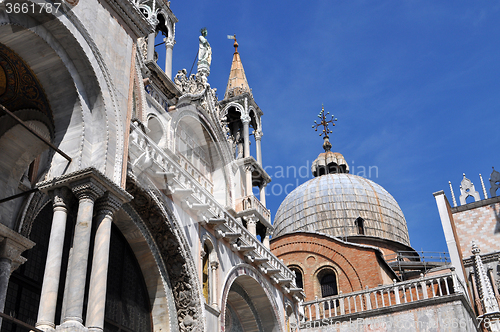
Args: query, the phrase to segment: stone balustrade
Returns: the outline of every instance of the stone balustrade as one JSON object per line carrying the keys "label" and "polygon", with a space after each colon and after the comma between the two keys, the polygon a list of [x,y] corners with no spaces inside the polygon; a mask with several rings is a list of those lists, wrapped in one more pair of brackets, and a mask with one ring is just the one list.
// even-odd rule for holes
{"label": "stone balustrade", "polygon": [[309,321],[313,321],[367,311],[430,299],[460,293],[465,294],[464,287],[456,276],[455,272],[453,271],[448,273],[437,276],[425,277],[373,288],[355,292],[328,297],[302,303],[300,306],[304,316],[302,320]]}
{"label": "stone balustrade", "polygon": [[134,175],[140,181],[141,173],[146,173],[150,180],[161,179],[166,179],[167,188],[156,188],[160,190],[164,189],[173,196],[174,202],[178,198],[178,202],[185,205],[198,214],[200,223],[213,227],[218,238],[228,242],[232,250],[242,254],[246,262],[255,266],[263,273],[268,275],[273,282],[281,286],[286,293],[291,293],[297,301],[303,296],[302,289],[296,287],[295,276],[291,270],[242,225],[242,223],[229,214],[203,185],[197,181],[193,180],[193,175],[181,165],[175,161],[173,157],[157,146],[136,124],[132,123],[131,129],[129,153]]}
{"label": "stone balustrade", "polygon": [[250,214],[255,214],[260,221],[267,227],[272,228],[270,217],[270,211],[253,195],[248,195],[250,196],[245,196],[236,200],[235,210],[238,214],[242,216]]}

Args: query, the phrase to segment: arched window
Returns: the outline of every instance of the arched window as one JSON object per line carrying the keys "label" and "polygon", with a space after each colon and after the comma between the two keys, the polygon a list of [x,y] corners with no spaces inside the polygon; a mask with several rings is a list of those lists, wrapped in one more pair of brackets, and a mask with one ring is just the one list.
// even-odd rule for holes
{"label": "arched window", "polygon": [[206,237],[203,245],[202,260],[202,279],[203,295],[206,303],[210,305],[215,308],[217,308],[217,271],[218,267],[217,254],[214,249],[213,243]]}
{"label": "arched window", "polygon": [[328,272],[321,277],[320,281],[321,291],[322,297],[327,297],[335,295],[339,294],[338,293],[336,275],[332,272]]}
{"label": "arched window", "polygon": [[209,303],[209,251],[208,247],[205,243],[204,246],[204,255],[202,261],[202,270],[203,268],[202,274],[203,294],[203,295],[205,299],[206,303]]}
{"label": "arched window", "polygon": [[360,217],[358,217],[355,221],[355,227],[356,225],[358,235],[364,235],[364,219]]}
{"label": "arched window", "polygon": [[303,276],[300,270],[296,267],[291,267],[290,270],[295,273],[296,279],[295,277],[296,285],[299,288],[303,288]]}

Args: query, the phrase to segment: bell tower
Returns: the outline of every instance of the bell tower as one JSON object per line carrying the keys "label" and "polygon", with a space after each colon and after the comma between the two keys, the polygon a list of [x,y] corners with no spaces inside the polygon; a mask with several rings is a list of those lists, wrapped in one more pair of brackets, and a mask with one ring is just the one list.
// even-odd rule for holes
{"label": "bell tower", "polygon": [[[234,40],[234,53],[224,98],[221,102],[222,109],[221,118],[226,127],[228,139],[232,144],[235,158],[244,171],[244,189],[241,197],[236,199],[236,209],[238,216],[242,217],[251,233],[260,236],[263,242],[268,244],[271,227],[269,210],[265,209],[265,187],[272,180],[264,170],[262,164],[261,139],[263,135],[261,118],[263,113],[255,101],[247,80],[238,49],[239,45],[235,35],[227,37]],[[253,187],[259,187],[259,200],[253,194]],[[251,134],[255,140],[255,150],[251,152]]]}

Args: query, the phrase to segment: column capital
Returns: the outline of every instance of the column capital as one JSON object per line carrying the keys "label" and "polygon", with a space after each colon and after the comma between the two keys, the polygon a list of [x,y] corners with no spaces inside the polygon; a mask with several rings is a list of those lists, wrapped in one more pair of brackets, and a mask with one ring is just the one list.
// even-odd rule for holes
{"label": "column capital", "polygon": [[123,203],[123,201],[113,194],[108,191],[101,197],[97,200],[95,207],[97,214],[103,214],[112,217],[114,213],[120,209]]}
{"label": "column capital", "polygon": [[243,113],[240,118],[243,124],[249,124],[251,120],[251,118],[249,114],[247,114]]}
{"label": "column capital", "polygon": [[49,196],[52,198],[53,204],[54,209],[58,208],[62,208],[66,209],[67,207],[68,200],[70,199],[71,195],[71,190],[67,187],[59,187],[49,191]]}
{"label": "column capital", "polygon": [[253,132],[254,136],[257,141],[261,140],[262,136],[263,136],[263,132],[259,130]]}
{"label": "column capital", "polygon": [[79,200],[88,199],[94,201],[105,193],[105,188],[93,178],[90,177],[74,182],[70,184],[72,190]]}
{"label": "column capital", "polygon": [[0,223],[0,257],[12,261],[11,273],[18,267],[26,261],[26,258],[22,257],[21,255],[24,251],[32,248],[35,244],[34,242],[7,227]]}
{"label": "column capital", "polygon": [[165,44],[167,48],[173,48],[176,43],[176,42],[173,38],[169,38],[165,37],[164,40]]}
{"label": "column capital", "polygon": [[247,224],[257,224],[257,220],[255,216],[256,215],[250,214],[252,215],[249,215],[245,217]]}
{"label": "column capital", "polygon": [[212,261],[214,262],[210,262],[210,267],[211,265],[212,270],[216,270],[218,268],[219,264],[217,261]]}

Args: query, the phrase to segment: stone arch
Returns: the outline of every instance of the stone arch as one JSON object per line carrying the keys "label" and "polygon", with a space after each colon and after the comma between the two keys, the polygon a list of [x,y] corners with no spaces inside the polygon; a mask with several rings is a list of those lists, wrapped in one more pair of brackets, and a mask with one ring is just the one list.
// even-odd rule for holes
{"label": "stone arch", "polygon": [[138,186],[133,181],[127,180],[127,191],[135,197],[129,204],[128,213],[135,213],[136,217],[141,219],[144,225],[143,231],[147,233],[151,241],[149,246],[155,246],[159,254],[157,260],[161,262],[160,269],[164,276],[168,276],[175,307],[172,312],[176,313],[176,324],[180,332],[189,331],[203,331],[203,315],[201,289],[196,268],[188,246],[180,227],[173,214],[160,198],[160,194],[150,190],[146,191]]}
{"label": "stone arch", "polygon": [[185,108],[173,121],[174,135],[176,142],[180,133],[178,131],[181,124],[186,124],[197,132],[197,136],[202,144],[208,149],[205,149],[209,152],[211,165],[211,180],[213,185],[214,185],[212,194],[218,202],[226,206],[230,206],[231,201],[230,190],[226,189],[231,187],[229,184],[231,178],[226,168],[229,162],[224,154],[222,144],[216,137],[216,135],[209,122],[204,119],[201,114]]}
{"label": "stone arch", "polygon": [[[269,283],[251,266],[244,263],[233,268],[227,275],[221,303],[222,307],[220,318],[221,320],[221,331],[230,331],[230,327],[245,326],[245,331],[283,331],[282,314],[279,309]],[[238,311],[239,317],[235,316]]]}
{"label": "stone arch", "polygon": [[[121,179],[121,166],[123,154],[119,152],[123,149],[123,128],[116,99],[116,87],[110,76],[109,71],[97,46],[83,24],[76,15],[53,15],[43,11],[38,15],[8,14],[0,18],[0,42],[13,50],[31,67],[43,86],[55,118],[54,144],[74,159],[69,165],[63,157],[52,153],[51,167],[46,176],[54,177],[92,165],[117,182]],[[116,153],[107,154],[110,146],[116,149]],[[61,6],[60,11],[67,12],[69,7]],[[65,139],[69,133],[72,139]],[[91,151],[101,151],[97,154]],[[15,34],[16,38],[9,38]],[[43,24],[48,21],[52,24]],[[45,59],[41,63],[40,58]]]}
{"label": "stone arch", "polygon": [[162,148],[166,147],[167,143],[167,129],[164,123],[154,114],[150,113],[147,117],[147,126],[149,130],[148,135],[158,146],[158,147]]}

